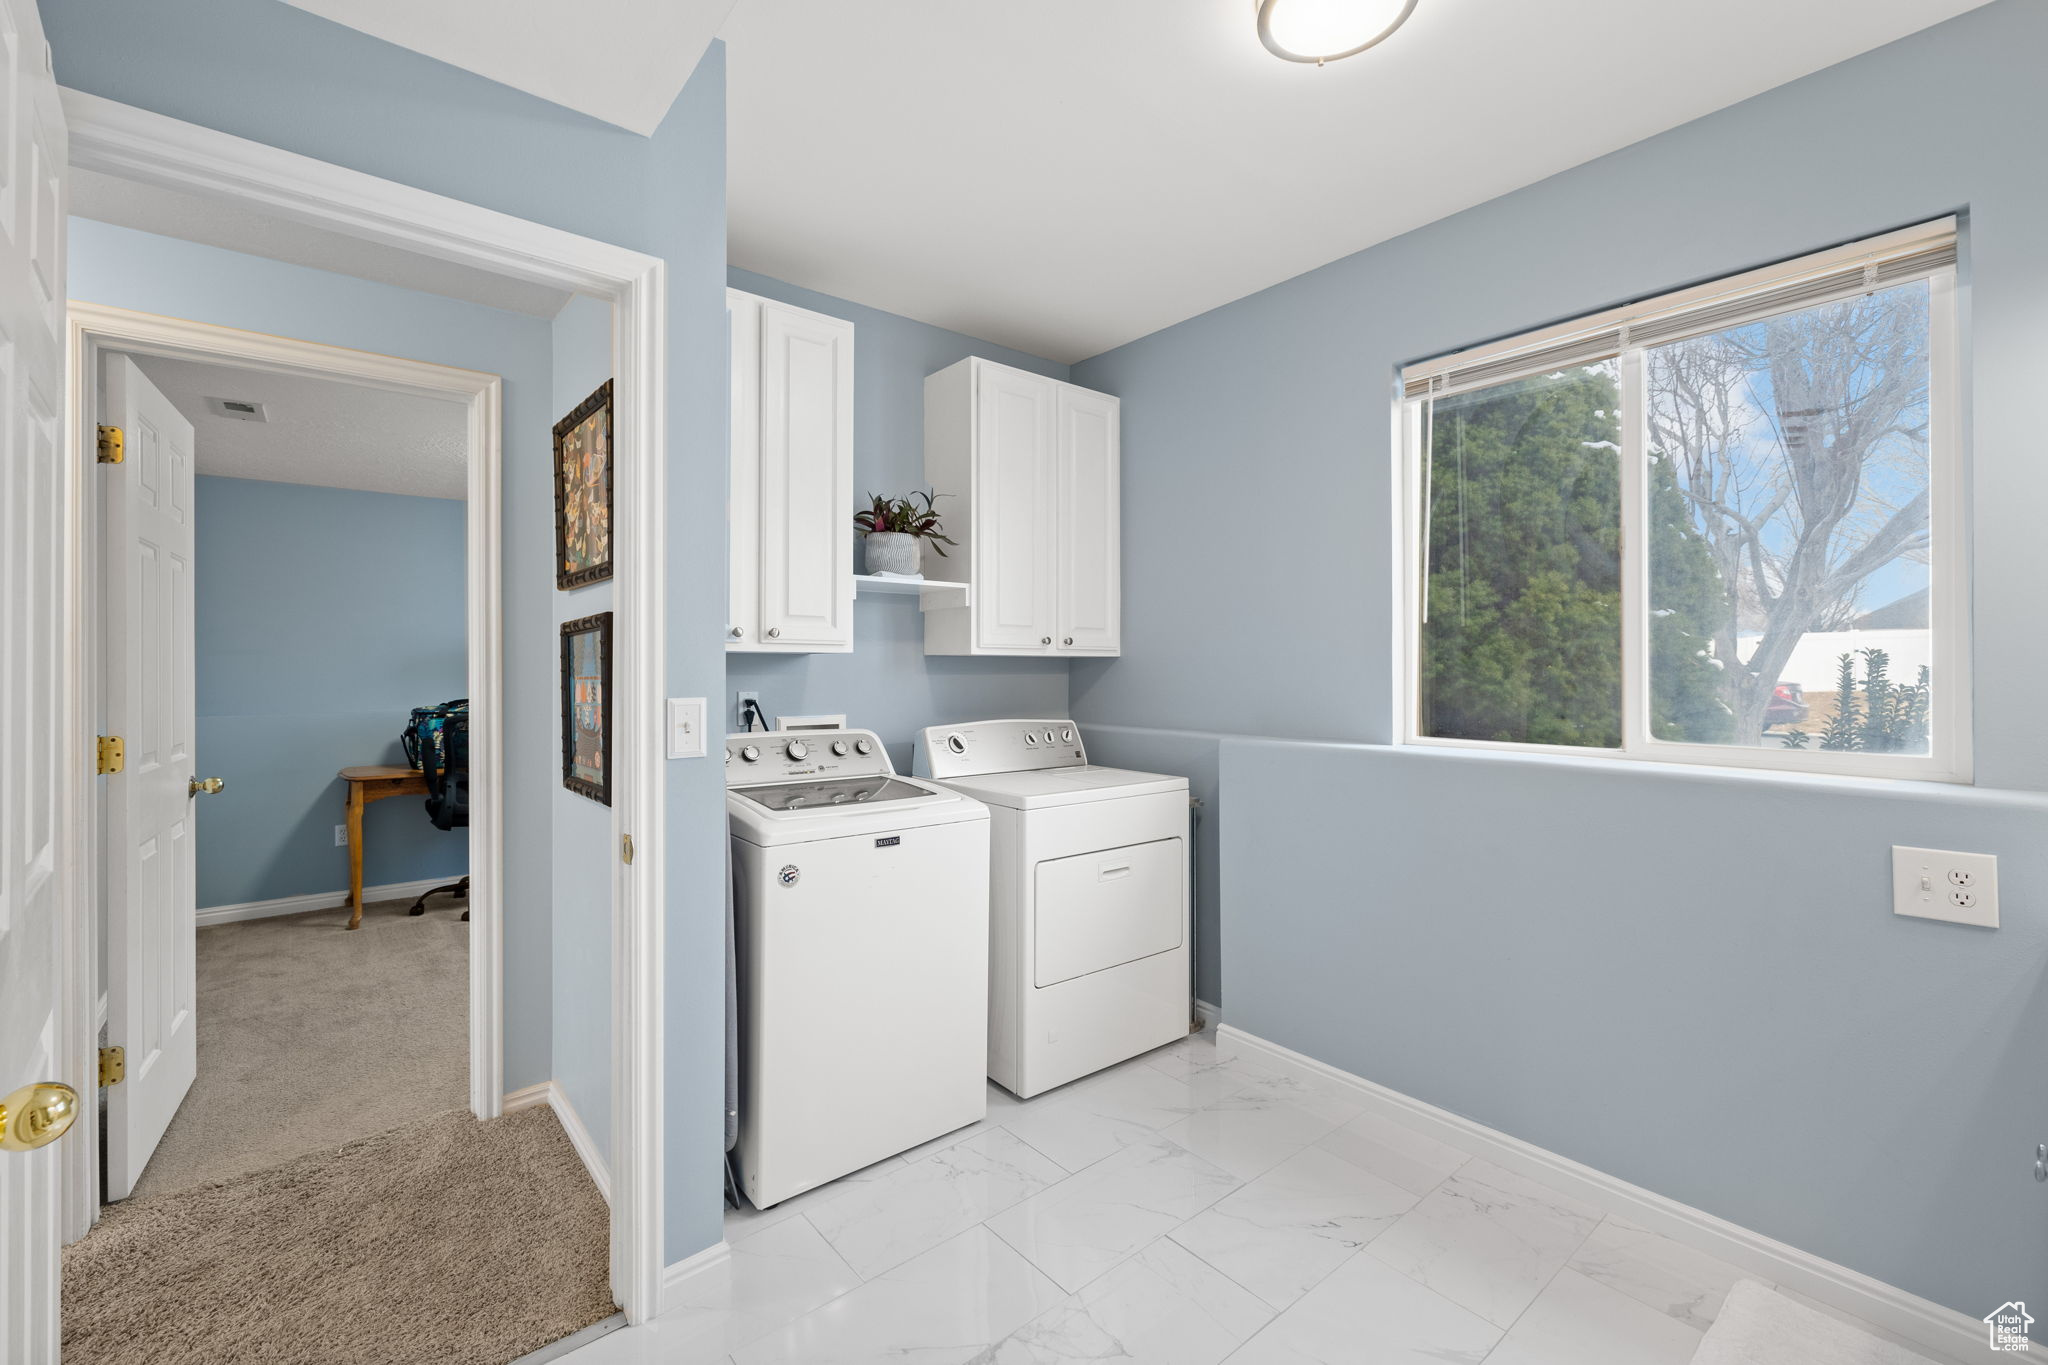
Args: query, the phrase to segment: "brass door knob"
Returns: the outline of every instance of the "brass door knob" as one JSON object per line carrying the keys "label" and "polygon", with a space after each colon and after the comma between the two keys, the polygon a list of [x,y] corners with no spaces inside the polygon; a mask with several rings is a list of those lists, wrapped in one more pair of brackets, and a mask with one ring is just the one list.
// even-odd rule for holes
{"label": "brass door knob", "polygon": [[224,788],[224,780],[216,776],[202,780],[195,778],[190,779],[188,783],[188,796],[195,796],[201,794],[217,794]]}
{"label": "brass door knob", "polygon": [[0,1149],[15,1151],[34,1150],[55,1141],[68,1131],[79,1114],[78,1094],[68,1085],[55,1082],[43,1082],[21,1087],[0,1100]]}

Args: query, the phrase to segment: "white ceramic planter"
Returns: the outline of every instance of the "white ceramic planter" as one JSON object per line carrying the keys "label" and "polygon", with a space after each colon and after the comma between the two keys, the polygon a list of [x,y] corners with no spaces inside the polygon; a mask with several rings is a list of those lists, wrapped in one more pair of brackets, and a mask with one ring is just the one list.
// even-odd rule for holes
{"label": "white ceramic planter", "polygon": [[917,574],[921,571],[921,546],[919,537],[904,533],[870,533],[865,538],[864,561],[867,573]]}

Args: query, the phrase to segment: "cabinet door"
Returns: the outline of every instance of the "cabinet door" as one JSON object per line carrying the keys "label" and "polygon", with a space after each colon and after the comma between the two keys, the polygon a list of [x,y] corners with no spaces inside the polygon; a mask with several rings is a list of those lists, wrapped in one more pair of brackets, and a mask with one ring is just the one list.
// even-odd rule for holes
{"label": "cabinet door", "polygon": [[761,299],[744,293],[728,290],[730,402],[728,514],[729,542],[729,601],[726,639],[728,649],[745,650],[758,646],[760,638],[760,449]]}
{"label": "cabinet door", "polygon": [[978,366],[974,463],[974,583],[977,648],[1000,651],[1045,650],[1053,645],[1057,384],[1050,379],[994,365]]}
{"label": "cabinet door", "polygon": [[1116,653],[1120,643],[1120,511],[1119,402],[1112,397],[1062,384],[1058,404],[1058,569],[1056,646],[1063,652]]}
{"label": "cabinet door", "polygon": [[768,302],[762,306],[761,341],[761,643],[770,647],[850,648],[852,639],[852,471],[853,329],[850,323]]}

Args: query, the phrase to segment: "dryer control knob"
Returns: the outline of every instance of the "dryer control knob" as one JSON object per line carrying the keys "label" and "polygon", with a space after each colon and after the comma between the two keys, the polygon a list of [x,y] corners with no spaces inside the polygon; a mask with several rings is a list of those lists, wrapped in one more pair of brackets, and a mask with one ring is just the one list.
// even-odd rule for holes
{"label": "dryer control knob", "polygon": [[761,752],[756,746],[749,744],[741,748],[739,752],[742,761],[750,763],[758,761]]}
{"label": "dryer control knob", "polygon": [[785,755],[792,760],[801,760],[808,755],[808,747],[801,740],[790,740],[785,747]]}
{"label": "dryer control knob", "polygon": [[845,757],[849,752],[847,743],[843,740],[834,740],[830,747],[832,754],[838,757]]}
{"label": "dryer control knob", "polygon": [[950,751],[956,754],[965,754],[967,746],[963,737],[956,733],[947,737],[946,744]]}
{"label": "dryer control knob", "polygon": [[862,738],[855,741],[855,749],[858,754],[863,755],[867,755],[871,753],[873,749],[872,743],[867,738]]}

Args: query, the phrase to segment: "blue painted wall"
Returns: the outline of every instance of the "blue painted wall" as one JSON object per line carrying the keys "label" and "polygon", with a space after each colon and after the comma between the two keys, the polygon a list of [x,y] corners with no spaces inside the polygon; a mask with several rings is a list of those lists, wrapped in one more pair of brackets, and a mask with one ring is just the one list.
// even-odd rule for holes
{"label": "blue painted wall", "polygon": [[[200,477],[195,496],[197,770],[224,778],[226,787],[201,810],[196,856],[201,908],[337,890],[348,885],[347,850],[334,844],[333,828],[344,820],[346,790],[335,774],[344,765],[405,762],[398,736],[412,708],[466,695],[463,502],[235,478]],[[365,885],[461,876],[468,868],[464,833],[435,829],[416,798],[382,801],[365,810]]]}
{"label": "blue painted wall", "polygon": [[[552,590],[550,335],[545,320],[75,218],[70,223],[70,297],[81,300],[496,373],[504,378],[504,588],[506,603],[506,693],[505,1064],[509,1088],[545,1081],[551,1076],[548,791],[558,775],[549,764],[548,747],[555,733],[552,642],[546,596]],[[366,669],[348,674],[349,685],[374,686]],[[460,687],[430,699],[462,694]]]}
{"label": "blue painted wall", "polygon": [[[669,522],[678,532],[667,540],[668,693],[716,698],[724,691],[725,257],[723,47],[714,42],[655,135],[640,137],[271,0],[46,0],[43,9],[59,81],[64,85],[665,258],[668,295]],[[675,1262],[720,1239],[723,1063],[723,776],[711,762],[668,764],[664,838],[668,853],[666,941],[667,1257]],[[553,699],[552,609],[531,603],[507,624],[508,677]],[[508,815],[509,885],[549,887],[545,797],[535,811]],[[551,742],[521,734],[507,758],[512,787],[556,779]],[[553,418],[544,412],[508,412],[507,432],[546,441]],[[523,1020],[508,1010],[508,1028],[547,1032],[550,1011],[543,1006]],[[508,489],[507,524],[540,525]],[[516,566],[508,539],[507,589]]]}
{"label": "blue painted wall", "polygon": [[[553,848],[553,1073],[601,1152],[611,1155],[611,908],[612,824],[610,807],[561,786],[558,763],[552,788]],[[559,421],[613,375],[610,304],[578,296],[552,322],[552,410]],[[614,584],[608,581],[566,592],[552,591],[556,623],[614,609]]]}
{"label": "blue painted wall", "polygon": [[[2034,1144],[2048,1138],[2048,1090],[2031,1081],[2048,1027],[2047,736],[2038,685],[2048,666],[2038,591],[2048,572],[2038,376],[2048,367],[2047,104],[2039,96],[2048,7],[2002,1],[1081,363],[1073,378],[1124,398],[1125,657],[1074,665],[1073,697],[1096,754],[1217,772],[1223,1005],[1233,1024],[1974,1315],[2048,1282],[2048,1191],[2030,1178]],[[1976,789],[1750,776],[1394,748],[1391,393],[1401,363],[1961,209],[1969,213],[1965,263],[1974,587]],[[1892,916],[1887,847],[1895,841],[1999,854],[2004,928],[1991,932]],[[1288,496],[1287,551],[1231,562],[1199,532],[1234,515],[1248,487]]]}
{"label": "blue painted wall", "polygon": [[[899,769],[908,772],[914,733],[928,724],[1009,716],[1065,716],[1068,704],[1066,661],[924,656],[922,614],[911,596],[857,598],[854,649],[850,654],[781,655],[738,653],[728,655],[728,686],[721,714],[728,725],[735,723],[733,692],[757,689],[767,715],[846,713],[850,724],[877,731]],[[1068,367],[970,337],[732,267],[728,273],[732,287],[855,323],[855,497],[861,506],[870,492],[899,496],[923,485],[923,382],[926,376],[972,354],[1064,380]],[[927,554],[925,572],[944,577],[947,562]],[[964,514],[964,510],[941,501],[941,512]],[[861,543],[855,536],[855,569],[860,570]]]}

